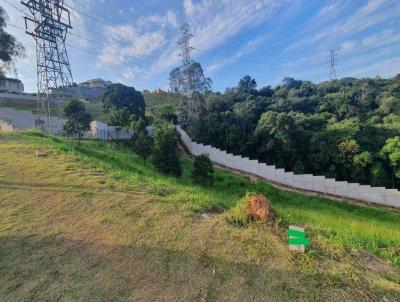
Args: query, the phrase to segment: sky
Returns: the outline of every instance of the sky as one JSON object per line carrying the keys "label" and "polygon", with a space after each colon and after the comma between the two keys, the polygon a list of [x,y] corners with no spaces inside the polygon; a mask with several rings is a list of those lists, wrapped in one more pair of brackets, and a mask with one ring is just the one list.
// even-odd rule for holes
{"label": "sky", "polygon": [[[94,78],[100,78],[132,86],[139,90],[160,88],[167,89],[169,72],[180,64],[178,40],[181,34],[180,28],[183,23],[187,22],[193,35],[191,42],[193,59],[201,63],[206,76],[213,80],[213,89],[218,92],[237,85],[239,79],[248,74],[256,79],[259,88],[267,85],[276,86],[287,76],[315,82],[329,80],[331,50],[336,51],[336,77],[392,77],[400,72],[400,0],[250,0],[112,0],[65,0],[71,12],[72,29],[66,41],[74,81],[79,83]],[[28,92],[36,91],[35,43],[32,37],[25,34],[23,16],[27,9],[17,0],[0,0],[0,5],[4,7],[9,16],[6,31],[14,35],[26,48],[26,56],[16,61],[17,75],[10,72],[9,76],[21,78]]]}

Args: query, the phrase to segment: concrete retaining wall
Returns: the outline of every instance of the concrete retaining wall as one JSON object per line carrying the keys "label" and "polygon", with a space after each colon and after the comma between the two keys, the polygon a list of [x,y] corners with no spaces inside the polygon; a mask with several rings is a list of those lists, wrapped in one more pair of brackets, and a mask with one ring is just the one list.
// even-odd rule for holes
{"label": "concrete retaining wall", "polygon": [[[7,123],[11,126],[9,130],[25,130],[30,129],[38,127],[35,125],[36,115],[30,111],[20,110],[16,110],[12,108],[0,108],[0,122]],[[53,134],[60,134],[62,131],[62,127],[65,121],[66,120],[55,117],[51,117],[51,123],[49,129],[45,129],[45,132]]]}
{"label": "concrete retaining wall", "polygon": [[316,176],[309,174],[300,174],[296,175],[292,172],[287,172],[274,166],[269,165],[238,155],[233,155],[210,146],[206,146],[192,141],[188,134],[177,125],[177,129],[181,136],[182,141],[192,155],[208,154],[212,161],[230,168],[256,175],[270,181],[294,188],[304,190],[328,194],[339,197],[346,198],[383,205],[400,208],[400,191],[393,189],[388,189],[380,187],[372,187],[368,185],[361,185],[357,183],[349,183],[345,181],[338,181],[321,176]]}
{"label": "concrete retaining wall", "polygon": [[93,138],[101,140],[123,140],[132,138],[133,134],[133,132],[126,129],[121,129],[114,126],[108,126],[107,124],[97,121],[92,121],[90,125],[90,137]]}

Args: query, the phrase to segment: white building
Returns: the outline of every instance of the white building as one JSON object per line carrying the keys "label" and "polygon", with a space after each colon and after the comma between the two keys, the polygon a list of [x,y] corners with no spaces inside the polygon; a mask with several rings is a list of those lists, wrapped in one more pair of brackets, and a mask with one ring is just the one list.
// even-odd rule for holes
{"label": "white building", "polygon": [[0,79],[0,92],[17,93],[21,93],[21,95],[24,91],[24,86],[22,82],[20,80],[11,78],[2,78],[4,79]]}

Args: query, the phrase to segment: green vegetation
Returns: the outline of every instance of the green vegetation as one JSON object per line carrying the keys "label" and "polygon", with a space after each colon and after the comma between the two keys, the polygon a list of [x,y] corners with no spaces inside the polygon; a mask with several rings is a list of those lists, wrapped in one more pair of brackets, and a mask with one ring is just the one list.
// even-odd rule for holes
{"label": "green vegetation", "polygon": [[69,136],[78,137],[79,145],[84,132],[90,129],[91,115],[87,112],[83,103],[77,100],[73,99],[73,100],[68,101],[64,108],[64,114],[66,121],[63,127],[63,131],[65,135]]}
{"label": "green vegetation", "polygon": [[0,5],[0,43],[1,47],[0,52],[0,79],[5,76],[6,71],[10,70],[13,65],[15,59],[24,55],[25,50],[23,46],[15,38],[15,37],[5,31],[7,15],[4,9]]}
{"label": "green vegetation", "polygon": [[170,106],[177,107],[179,103],[179,95],[174,93],[159,93],[161,94],[153,93],[145,93],[144,96],[145,101],[147,110],[151,111],[152,110],[156,108],[168,105]]}
{"label": "green vegetation", "polygon": [[213,175],[214,171],[212,162],[207,154],[202,154],[200,155],[195,157],[194,163],[193,164],[193,168],[191,176],[194,183],[196,183],[204,185],[211,185],[213,182]]}
{"label": "green vegetation", "polygon": [[227,89],[225,93],[208,93],[203,96],[201,103],[201,116],[193,121],[188,130],[194,140],[217,147],[232,153],[250,157],[298,173],[307,173],[378,186],[400,188],[400,177],[398,155],[400,151],[399,144],[395,143],[395,137],[400,135],[400,75],[390,79],[361,79],[347,78],[317,84],[285,77],[282,84],[274,88],[269,86],[258,89],[256,81],[248,76],[241,79],[237,87]]}
{"label": "green vegetation", "polygon": [[177,145],[179,140],[178,134],[174,126],[166,122],[162,122],[155,130],[154,141],[154,151],[153,158],[154,166],[160,171],[168,175],[180,176],[182,172],[181,163],[177,149]]}
{"label": "green vegetation", "polygon": [[[80,145],[70,139],[45,136],[36,132],[0,134],[0,293],[0,300],[9,301],[22,300],[125,301],[136,297],[146,301],[161,299],[178,301],[236,299],[243,301],[260,300],[268,297],[276,301],[318,300],[331,301],[358,301],[366,299],[396,301],[400,296],[399,270],[400,212],[380,208],[352,205],[280,190],[265,182],[255,182],[243,177],[219,170],[215,170],[215,180],[212,186],[193,185],[191,178],[192,160],[182,158],[182,176],[178,178],[160,174],[149,160],[145,162],[131,151],[131,146],[87,140]],[[233,209],[247,192],[263,193],[270,199],[280,218],[275,226],[265,226],[252,223],[243,228],[226,223],[224,210]],[[311,249],[304,255],[289,254],[284,233],[288,224],[303,225],[312,243]],[[370,251],[393,264],[387,264],[362,250]],[[199,213],[210,212],[210,220],[201,220]],[[35,158],[35,150],[39,150],[39,157]]]}

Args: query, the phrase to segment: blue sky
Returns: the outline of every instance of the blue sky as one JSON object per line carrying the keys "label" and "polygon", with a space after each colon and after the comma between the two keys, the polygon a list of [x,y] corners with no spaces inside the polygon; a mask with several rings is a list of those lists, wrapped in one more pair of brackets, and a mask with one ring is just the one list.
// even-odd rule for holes
{"label": "blue sky", "polygon": [[[285,76],[317,82],[329,79],[330,52],[333,48],[337,54],[337,64],[336,71],[339,78],[350,76],[357,77],[390,77],[400,72],[400,0],[328,0],[324,1],[310,0],[150,0],[143,1],[131,0],[100,1],[96,0],[64,0],[71,8],[73,29],[67,40],[74,81],[79,82],[98,77],[115,82],[121,82],[139,89],[168,88],[168,72],[179,63],[177,40],[180,35],[180,24],[188,22],[194,35],[192,42],[194,49],[193,58],[201,63],[207,76],[211,77],[214,83],[214,90],[222,91],[237,84],[240,78],[248,74],[256,79],[259,87],[279,84]],[[26,58],[17,61],[17,76],[24,81],[26,91],[36,91],[35,60],[35,47],[33,39],[12,25],[23,28],[22,12],[13,7],[9,3],[20,9],[25,9],[17,0],[0,0],[0,4],[5,8],[9,15],[7,31],[15,35],[27,48]]]}

